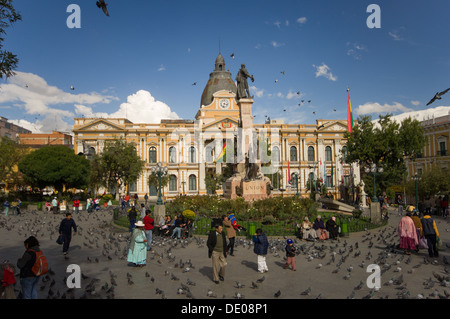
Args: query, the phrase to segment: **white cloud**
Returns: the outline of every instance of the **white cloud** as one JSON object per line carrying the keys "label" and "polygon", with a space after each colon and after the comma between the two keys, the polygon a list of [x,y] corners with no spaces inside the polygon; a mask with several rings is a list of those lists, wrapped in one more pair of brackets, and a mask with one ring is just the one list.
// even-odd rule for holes
{"label": "white cloud", "polygon": [[359,106],[355,111],[356,115],[361,115],[377,113],[387,113],[404,112],[408,112],[413,111],[413,110],[406,107],[401,104],[402,103],[395,102],[391,105],[387,104],[382,105],[379,103],[375,103],[369,102]]}
{"label": "white cloud", "polygon": [[450,106],[440,106],[423,110],[406,112],[395,116],[391,116],[393,117],[391,118],[399,122],[400,122],[404,119],[410,117],[419,121],[422,121],[435,118],[435,119],[442,116],[449,115],[450,115]]}
{"label": "white cloud", "polygon": [[300,24],[305,24],[307,22],[307,18],[305,17],[300,17],[295,21]]}
{"label": "white cloud", "polygon": [[276,96],[280,98],[284,98],[284,97],[283,93],[279,92],[278,92]]}
{"label": "white cloud", "polygon": [[412,105],[416,106],[420,105],[420,101],[412,100],[411,103]]}
{"label": "white cloud", "polygon": [[337,81],[337,77],[333,75],[330,71],[330,67],[328,66],[324,63],[321,63],[323,64],[319,66],[313,65],[314,68],[316,68],[316,78],[322,76],[332,81]]}
{"label": "white cloud", "polygon": [[400,27],[392,31],[388,32],[388,33],[391,38],[396,41],[403,41],[404,39],[401,34],[402,32],[406,30],[406,28],[404,27]]}
{"label": "white cloud", "polygon": [[367,51],[367,48],[363,45],[362,45],[355,43],[350,43],[348,42],[346,46],[350,48],[347,51],[347,55],[352,57],[356,60],[361,60],[362,56],[362,51]]}
{"label": "white cloud", "polygon": [[263,97],[264,93],[264,89],[258,89],[258,88],[254,86],[250,86],[250,90],[254,96],[255,96],[259,98]]}
{"label": "white cloud", "polygon": [[280,21],[276,21],[273,23],[276,27],[277,25],[277,28],[280,28],[281,22]]}
{"label": "white cloud", "polygon": [[162,63],[158,69],[158,71],[165,71],[166,69]]}
{"label": "white cloud", "polygon": [[303,94],[302,93],[298,94],[296,93],[298,92],[292,92],[290,89],[288,93],[286,96],[286,97],[288,100],[296,98],[299,98],[303,96]]}
{"label": "white cloud", "polygon": [[284,43],[280,43],[276,41],[272,41],[271,44],[273,47],[277,48],[285,45]]}

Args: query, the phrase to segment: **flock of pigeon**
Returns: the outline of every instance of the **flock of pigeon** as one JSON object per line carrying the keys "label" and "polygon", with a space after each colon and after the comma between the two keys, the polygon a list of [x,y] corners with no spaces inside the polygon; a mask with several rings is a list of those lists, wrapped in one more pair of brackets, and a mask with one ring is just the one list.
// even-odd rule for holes
{"label": "flock of pigeon", "polygon": [[[0,238],[4,244],[0,251],[2,260],[14,264],[23,253],[23,240],[32,235],[37,237],[41,244],[41,248],[49,260],[50,270],[39,282],[38,295],[40,299],[79,299],[178,298],[198,299],[213,298],[239,299],[250,298],[284,298],[293,299],[300,298],[365,299],[391,298],[448,299],[449,294],[447,290],[450,283],[450,270],[444,250],[439,258],[428,258],[426,250],[419,254],[407,255],[397,248],[398,238],[395,224],[369,231],[354,237],[312,242],[295,239],[297,272],[283,269],[285,258],[284,249],[287,237],[269,237],[269,248],[267,258],[269,273],[257,274],[256,256],[253,252],[253,242],[246,237],[238,236],[235,245],[235,256],[227,258],[225,282],[218,287],[212,283],[212,273],[211,260],[207,258],[206,236],[195,236],[184,239],[154,236],[152,249],[147,256],[147,266],[141,268],[129,266],[126,260],[130,236],[129,232],[112,226],[112,208],[102,208],[101,212],[89,214],[85,211],[73,216],[78,226],[78,234],[73,236],[68,260],[63,257],[61,247],[55,243],[59,224],[64,216],[38,211],[25,211],[19,216],[0,216]],[[366,270],[370,264],[379,265],[381,272],[381,287],[368,289],[366,280],[369,275]],[[78,264],[81,270],[81,288],[68,288],[67,282],[70,275],[67,271],[68,264]],[[448,221],[438,221],[438,227],[445,233],[448,227]],[[18,295],[21,285],[17,283],[15,288]]]}

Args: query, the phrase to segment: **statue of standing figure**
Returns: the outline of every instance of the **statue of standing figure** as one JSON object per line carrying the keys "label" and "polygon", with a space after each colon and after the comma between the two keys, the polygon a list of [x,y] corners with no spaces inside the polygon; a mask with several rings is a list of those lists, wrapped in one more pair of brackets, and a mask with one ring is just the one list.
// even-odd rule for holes
{"label": "statue of standing figure", "polygon": [[247,78],[250,78],[254,83],[254,77],[248,73],[248,72],[245,67],[245,64],[241,64],[241,68],[238,72],[238,73],[236,77],[237,85],[237,98],[238,100],[242,98],[252,98],[252,96],[250,96],[249,88],[247,80]]}

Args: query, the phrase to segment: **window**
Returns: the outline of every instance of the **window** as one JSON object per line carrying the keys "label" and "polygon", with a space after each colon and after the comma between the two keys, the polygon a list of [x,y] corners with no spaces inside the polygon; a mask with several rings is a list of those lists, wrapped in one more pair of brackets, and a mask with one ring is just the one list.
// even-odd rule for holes
{"label": "window", "polygon": [[137,187],[136,182],[132,182],[134,183],[130,183],[129,186],[129,192],[131,193],[135,193],[137,189]]}
{"label": "window", "polygon": [[157,163],[157,152],[156,148],[152,146],[151,148],[150,146],[149,153],[149,163]]}
{"label": "window", "polygon": [[189,176],[189,189],[190,191],[194,191],[198,189],[197,188],[196,176],[192,174],[192,175]]}
{"label": "window", "polygon": [[206,162],[209,163],[213,162],[214,160],[214,148],[213,146],[210,146],[206,147]]}
{"label": "window", "polygon": [[313,162],[314,160],[314,147],[310,146],[308,148],[308,161],[309,161]]}
{"label": "window", "polygon": [[278,146],[274,146],[272,150],[271,156],[273,164],[274,163],[279,163],[279,155],[280,155]]}
{"label": "window", "polygon": [[325,153],[326,161],[332,161],[331,147],[329,146],[328,145],[325,149]]}
{"label": "window", "polygon": [[177,177],[174,175],[170,175],[169,178],[169,191],[177,191]]}
{"label": "window", "polygon": [[327,176],[326,179],[326,187],[333,187],[332,179],[331,176]]}
{"label": "window", "polygon": [[189,163],[195,163],[196,161],[196,154],[195,149],[192,145],[189,149],[188,160]]}
{"label": "window", "polygon": [[346,146],[343,146],[342,149],[342,158],[344,163],[348,162],[347,161],[348,151]]}
{"label": "window", "polygon": [[176,152],[176,148],[172,146],[172,147],[169,148],[169,163],[176,163],[176,157],[177,159]]}
{"label": "window", "polygon": [[439,155],[442,156],[446,156],[446,145],[444,144],[447,144],[443,141],[444,142],[440,142],[439,145]]}
{"label": "window", "polygon": [[290,149],[290,161],[292,162],[296,162],[297,160],[297,148],[294,146],[293,145]]}
{"label": "window", "polygon": [[87,158],[88,160],[92,160],[96,152],[94,147],[89,147],[89,152],[88,150]]}

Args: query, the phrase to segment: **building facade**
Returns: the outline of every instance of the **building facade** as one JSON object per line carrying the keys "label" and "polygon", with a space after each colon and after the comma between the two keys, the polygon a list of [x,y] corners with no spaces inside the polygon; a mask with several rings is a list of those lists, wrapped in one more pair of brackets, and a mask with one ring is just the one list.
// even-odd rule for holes
{"label": "building facade", "polygon": [[421,124],[424,129],[424,132],[427,139],[427,142],[420,156],[414,160],[407,160],[408,176],[410,178],[416,174],[420,176],[425,171],[431,169],[434,165],[444,170],[450,170],[450,154],[449,150],[450,136],[450,114],[447,115],[422,121]]}
{"label": "building facade", "polygon": [[[74,135],[74,149],[76,153],[92,154],[101,153],[106,141],[121,138],[134,145],[145,166],[137,182],[129,187],[127,191],[132,194],[156,196],[156,189],[148,187],[148,177],[151,173],[151,169],[159,162],[168,167],[169,185],[164,188],[164,195],[168,199],[181,195],[208,194],[204,178],[211,173],[221,174],[228,162],[240,162],[239,148],[234,146],[247,141],[246,136],[253,133],[257,155],[257,160],[263,163],[261,173],[272,176],[273,195],[294,195],[297,191],[297,186],[292,183],[292,174],[298,174],[298,189],[301,196],[308,196],[307,183],[310,176],[321,178],[329,190],[339,199],[339,184],[358,184],[360,180],[359,169],[356,165],[347,165],[342,159],[346,151],[344,134],[347,129],[347,120],[317,120],[315,125],[295,124],[287,124],[279,120],[270,120],[263,124],[253,124],[251,132],[240,132],[241,111],[236,98],[236,86],[229,71],[225,71],[225,62],[220,53],[201,97],[201,105],[193,120],[162,120],[157,124],[133,123],[124,118],[75,118],[73,131]],[[222,151],[226,142],[226,162],[215,161]],[[217,194],[223,194],[223,189],[218,189]]]}
{"label": "building facade", "polygon": [[24,128],[9,122],[8,119],[4,118],[5,117],[0,116],[0,137],[5,136],[11,139],[12,140],[17,142],[20,134],[24,133],[28,134],[32,133],[32,132]]}
{"label": "building facade", "polygon": [[19,144],[26,145],[31,148],[36,149],[48,145],[64,145],[71,148],[73,147],[73,137],[69,134],[61,132],[54,131],[51,133],[41,133],[37,134],[33,133],[19,134]]}

